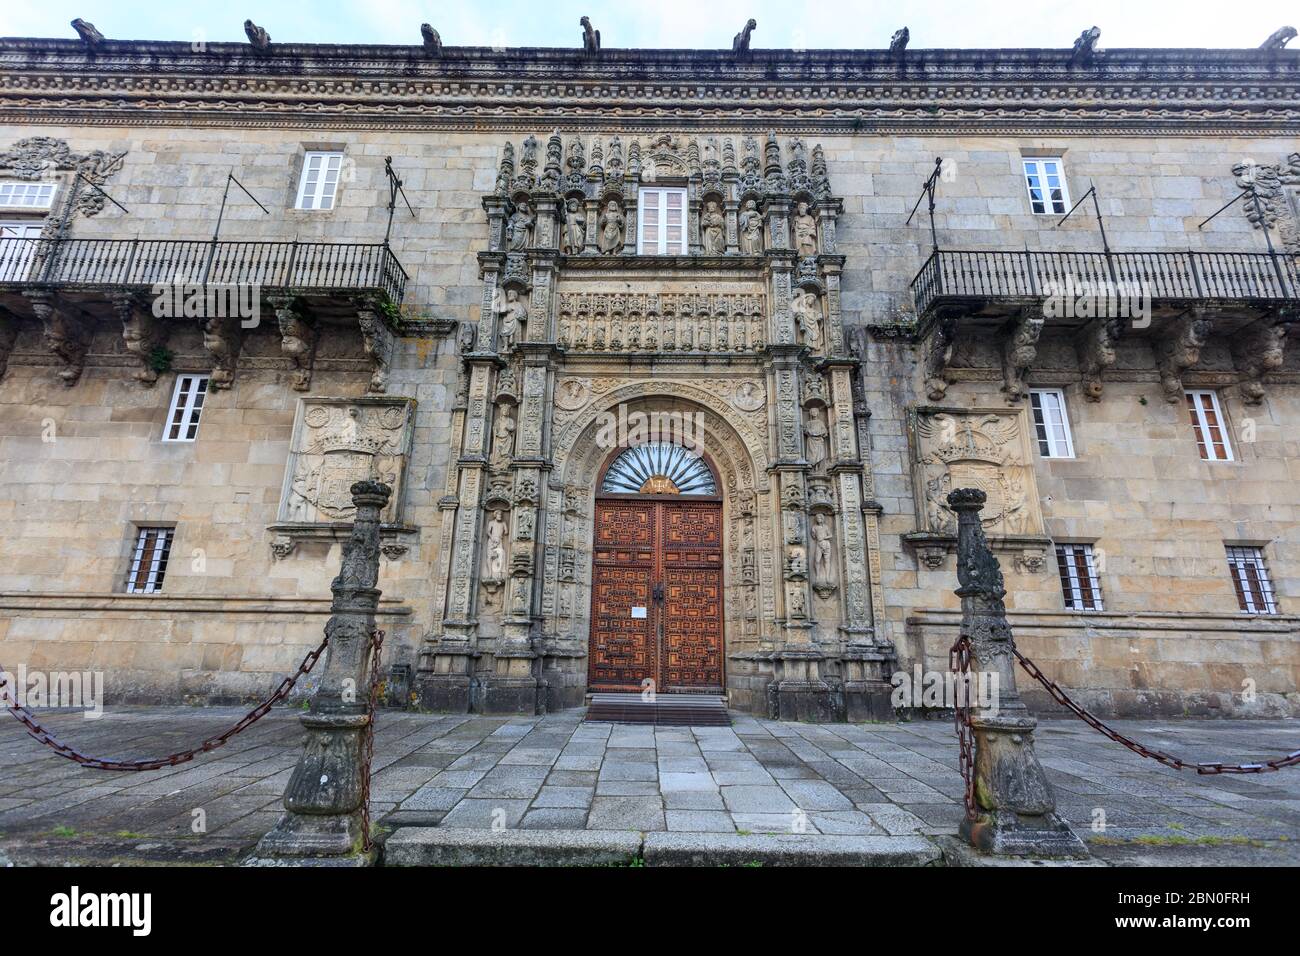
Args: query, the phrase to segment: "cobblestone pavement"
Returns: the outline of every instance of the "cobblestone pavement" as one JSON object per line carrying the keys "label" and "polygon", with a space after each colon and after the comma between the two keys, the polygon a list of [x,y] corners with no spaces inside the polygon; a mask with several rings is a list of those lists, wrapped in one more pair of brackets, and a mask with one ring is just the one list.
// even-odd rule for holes
{"label": "cobblestone pavement", "polygon": [[[861,725],[807,725],[736,716],[733,728],[658,728],[581,722],[581,710],[539,718],[495,718],[383,712],[378,719],[373,786],[374,815],[386,825],[723,832],[934,835],[954,832],[962,814],[954,735],[948,721]],[[280,709],[215,753],[178,767],[143,774],[84,770],[42,748],[7,716],[0,725],[0,853],[19,863],[105,860],[231,862],[248,849],[278,819],[280,796],[299,752],[300,730],[296,712]],[[1060,811],[1100,855],[1122,862],[1149,862],[1163,850],[1232,851],[1232,862],[1300,862],[1300,769],[1250,776],[1200,777],[1145,761],[1074,720],[1044,720],[1037,748],[1056,789]],[[237,719],[238,708],[116,708],[94,722],[71,713],[45,714],[47,724],[83,751],[102,756],[151,756],[193,744]],[[1290,752],[1300,745],[1300,721],[1121,721],[1120,728],[1161,749],[1202,759],[1242,760]]]}

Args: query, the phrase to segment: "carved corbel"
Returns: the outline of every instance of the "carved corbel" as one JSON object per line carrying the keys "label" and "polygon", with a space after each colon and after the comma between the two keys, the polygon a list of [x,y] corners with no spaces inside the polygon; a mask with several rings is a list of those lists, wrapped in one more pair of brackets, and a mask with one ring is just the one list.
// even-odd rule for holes
{"label": "carved corbel", "polygon": [[1240,376],[1240,389],[1245,405],[1260,405],[1267,391],[1262,381],[1264,375],[1282,367],[1284,361],[1286,340],[1290,327],[1273,316],[1256,321],[1231,337],[1231,349],[1235,366]]}
{"label": "carved corbel", "polygon": [[270,547],[274,560],[283,560],[289,557],[295,551],[298,542],[293,538],[287,535],[277,535],[271,540]]}
{"label": "carved corbel", "polygon": [[358,318],[363,338],[363,344],[365,353],[372,363],[373,371],[367,391],[377,393],[385,393],[387,388],[387,377],[395,345],[395,337],[374,307],[368,304],[358,305]]}
{"label": "carved corbel", "polygon": [[295,369],[292,378],[292,389],[305,392],[310,386],[318,337],[317,328],[293,310],[294,300],[290,297],[274,297],[269,300],[275,311],[281,338],[281,350],[294,364]]}
{"label": "carved corbel", "polygon": [[2,379],[7,369],[7,364],[17,337],[17,322],[15,318],[4,310],[0,310],[0,379]]}
{"label": "carved corbel", "polygon": [[1213,313],[1201,307],[1196,307],[1169,324],[1155,344],[1156,359],[1163,391],[1168,402],[1178,403],[1183,401],[1182,372],[1199,361],[1201,351],[1213,327]]}
{"label": "carved corbel", "polygon": [[1037,345],[1045,320],[1040,306],[1023,309],[1018,319],[1008,325],[1005,331],[1002,346],[1002,361],[1004,381],[1002,388],[1010,404],[1022,401],[1027,393],[1025,379],[1037,355]]}
{"label": "carved corbel", "polygon": [[117,294],[112,297],[114,311],[122,326],[125,348],[139,360],[141,368],[135,372],[133,377],[145,387],[152,387],[158,380],[160,360],[167,341],[168,327],[165,321],[157,317],[132,294]]}
{"label": "carved corbel", "polygon": [[204,348],[210,353],[214,363],[209,384],[210,389],[224,390],[232,387],[243,340],[243,333],[240,319],[236,317],[211,317],[203,320],[202,327]]}
{"label": "carved corbel", "polygon": [[1103,390],[1102,372],[1113,365],[1117,359],[1116,346],[1120,331],[1120,322],[1115,319],[1099,317],[1084,327],[1076,339],[1075,345],[1083,386],[1083,393],[1086,400],[1092,402],[1100,401]]}
{"label": "carved corbel", "polygon": [[930,335],[925,347],[925,385],[928,397],[932,401],[942,400],[951,381],[949,366],[952,357],[957,327],[957,316],[953,315],[941,315]]}
{"label": "carved corbel", "polygon": [[87,354],[92,338],[92,332],[88,325],[81,317],[55,305],[53,295],[46,291],[24,293],[31,303],[33,311],[42,324],[44,341],[47,348],[63,365],[58,374],[64,385],[70,387],[76,384],[83,372]]}

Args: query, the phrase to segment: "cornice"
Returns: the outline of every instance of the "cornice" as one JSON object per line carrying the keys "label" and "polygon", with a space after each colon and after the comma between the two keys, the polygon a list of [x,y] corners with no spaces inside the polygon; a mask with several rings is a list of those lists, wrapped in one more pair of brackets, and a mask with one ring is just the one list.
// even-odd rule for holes
{"label": "cornice", "polygon": [[0,122],[100,125],[479,130],[560,128],[576,130],[769,129],[783,131],[1040,134],[1300,133],[1300,52],[1241,50],[1112,50],[1085,66],[1071,66],[1066,50],[910,50],[901,63],[882,50],[758,51],[741,63],[727,51],[605,50],[593,61],[579,50],[444,48],[441,57],[426,57],[421,47],[274,44],[270,54],[258,55],[246,44],[212,44],[199,53],[186,44],[108,41],[93,55],[79,41],[4,39],[0,41]]}

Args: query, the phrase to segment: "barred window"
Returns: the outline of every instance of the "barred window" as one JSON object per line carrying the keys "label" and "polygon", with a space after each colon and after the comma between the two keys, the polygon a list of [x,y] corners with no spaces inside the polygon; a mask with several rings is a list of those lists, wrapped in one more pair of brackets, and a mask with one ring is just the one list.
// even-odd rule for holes
{"label": "barred window", "polygon": [[1030,395],[1033,417],[1039,452],[1043,458],[1074,458],[1074,452],[1063,392],[1057,389],[1032,389]]}
{"label": "barred window", "polygon": [[1233,455],[1217,394],[1213,391],[1205,390],[1193,390],[1185,392],[1192,425],[1195,433],[1201,459],[1209,461],[1233,461]]}
{"label": "barred window", "polygon": [[127,593],[155,593],[161,591],[170,553],[174,531],[172,527],[140,527],[138,532],[125,584]]}
{"label": "barred window", "polygon": [[164,431],[163,442],[191,442],[196,439],[198,427],[209,383],[209,375],[180,375],[177,379]]}
{"label": "barred window", "polygon": [[1093,545],[1087,544],[1061,544],[1056,546],[1056,553],[1065,606],[1073,610],[1103,610],[1101,591],[1095,568]]}
{"label": "barred window", "polygon": [[1063,215],[1068,211],[1069,197],[1061,158],[1023,159],[1025,178],[1033,213],[1037,215],[1049,214],[1056,215]]}
{"label": "barred window", "polygon": [[678,188],[642,188],[639,194],[638,221],[638,253],[650,255],[682,255],[686,253],[685,226],[686,204],[686,190]]}
{"label": "barred window", "polygon": [[1278,614],[1273,590],[1261,548],[1255,547],[1229,546],[1226,548],[1229,567],[1241,611],[1254,614]]}
{"label": "barred window", "polygon": [[328,210],[334,207],[337,189],[343,158],[343,152],[310,151],[305,154],[295,208],[307,210]]}

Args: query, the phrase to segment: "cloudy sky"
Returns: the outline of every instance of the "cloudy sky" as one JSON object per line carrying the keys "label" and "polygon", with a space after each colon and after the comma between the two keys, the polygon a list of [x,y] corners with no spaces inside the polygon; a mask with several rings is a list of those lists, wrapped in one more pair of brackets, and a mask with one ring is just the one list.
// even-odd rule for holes
{"label": "cloudy sky", "polygon": [[915,0],[826,0],[819,2],[748,0],[625,0],[616,4],[597,0],[466,0],[453,4],[412,0],[245,0],[240,4],[216,0],[8,0],[0,5],[0,36],[74,37],[68,22],[78,16],[92,22],[108,38],[227,41],[244,39],[241,22],[247,15],[268,30],[274,41],[418,43],[420,22],[431,22],[448,46],[580,46],[579,16],[589,14],[606,47],[666,47],[725,48],[749,16],[758,19],[754,48],[867,48],[887,46],[891,33],[903,25],[910,27],[913,47],[1069,47],[1082,30],[1095,24],[1102,28],[1102,47],[1257,47],[1288,13],[1300,20],[1300,12],[1285,4],[1272,7],[1278,14],[1263,13],[1264,5],[1234,8],[1213,0]]}

